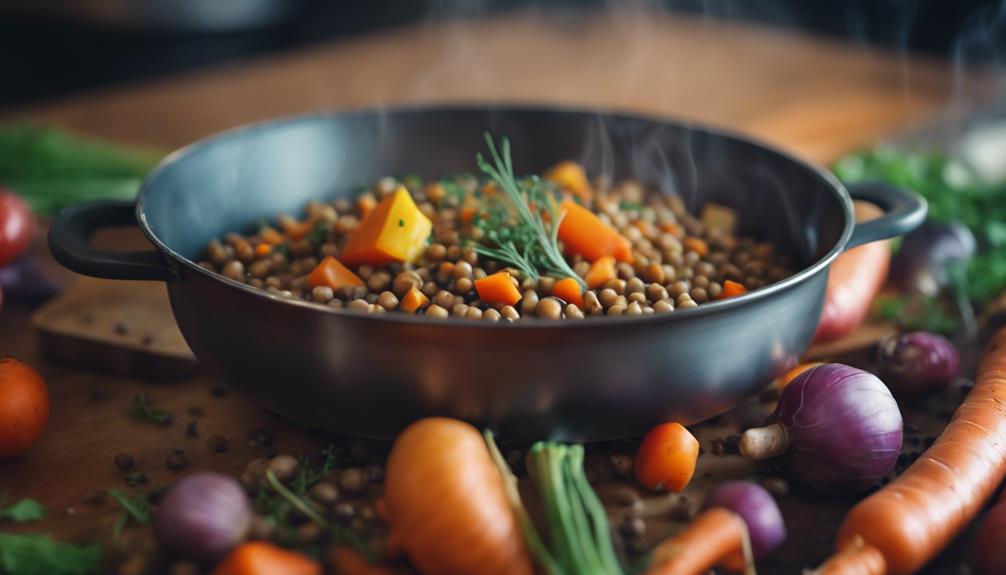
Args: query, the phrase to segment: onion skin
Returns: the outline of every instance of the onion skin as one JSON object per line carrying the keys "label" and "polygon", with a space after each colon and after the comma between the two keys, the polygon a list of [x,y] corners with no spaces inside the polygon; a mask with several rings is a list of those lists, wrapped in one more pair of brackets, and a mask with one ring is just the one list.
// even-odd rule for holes
{"label": "onion skin", "polygon": [[1006,504],[1001,497],[999,502],[987,513],[978,530],[973,552],[973,564],[978,575],[1001,575],[1006,573],[1006,553],[1002,552],[1006,544]]}
{"label": "onion skin", "polygon": [[245,539],[252,521],[252,512],[249,500],[242,486],[233,478],[222,474],[206,472],[189,475],[172,485],[159,503],[155,514],[153,527],[158,542],[164,549],[193,560],[208,564],[221,560],[238,544]]}
{"label": "onion skin", "polygon": [[707,497],[703,505],[704,509],[719,507],[725,508],[737,514],[744,520],[751,542],[753,555],[757,559],[764,557],[782,545],[787,535],[783,517],[775,500],[763,487],[748,481],[735,480],[722,483]]}
{"label": "onion skin", "polygon": [[960,369],[960,359],[958,350],[950,341],[941,336],[926,332],[912,332],[900,335],[894,335],[884,339],[878,346],[877,360],[881,377],[895,394],[899,396],[919,395],[937,390],[949,384],[958,376]]}
{"label": "onion skin", "polygon": [[849,494],[859,492],[875,484],[894,467],[902,445],[903,433],[903,420],[896,401],[882,381],[870,373],[841,364],[824,364],[807,370],[799,376],[783,391],[771,421],[782,425],[786,432],[787,449],[777,461],[793,477],[815,489],[830,494]]}
{"label": "onion skin", "polygon": [[930,297],[938,294],[947,281],[946,272],[947,267],[953,260],[966,261],[973,257],[976,250],[976,241],[971,231],[960,222],[927,222],[905,237],[901,247],[891,262],[890,279],[903,291],[919,293]]}

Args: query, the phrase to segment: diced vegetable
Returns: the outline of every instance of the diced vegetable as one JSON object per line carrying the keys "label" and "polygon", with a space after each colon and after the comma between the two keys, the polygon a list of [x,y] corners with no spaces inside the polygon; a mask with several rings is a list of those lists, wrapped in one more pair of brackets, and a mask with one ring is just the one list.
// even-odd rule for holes
{"label": "diced vegetable", "polygon": [[44,381],[38,373],[28,365],[10,357],[0,358],[0,461],[20,454],[26,451],[36,443],[45,427],[50,413],[50,403],[48,389]]}
{"label": "diced vegetable", "polygon": [[691,433],[679,423],[673,422],[659,425],[648,432],[641,443],[634,462],[635,476],[641,484],[654,491],[680,491],[686,487],[694,472],[699,452],[699,443]]}
{"label": "diced vegetable", "polygon": [[570,200],[564,200],[561,205],[564,215],[558,230],[558,237],[568,253],[577,254],[592,262],[609,255],[618,261],[629,262],[633,260],[631,243],[613,228],[604,223],[590,210]]}
{"label": "diced vegetable", "polygon": [[252,515],[251,505],[242,485],[232,477],[218,473],[202,472],[187,476],[172,485],[160,501],[154,519],[154,531],[158,542],[163,549],[197,561],[208,563],[219,561],[244,539],[251,525]]}
{"label": "diced vegetable", "polygon": [[608,282],[617,278],[616,262],[612,256],[603,256],[592,263],[585,278],[588,289],[597,289],[602,287]]}
{"label": "diced vegetable", "polygon": [[705,257],[708,253],[709,249],[707,243],[702,239],[694,237],[687,237],[683,242],[684,247],[688,250],[696,252],[700,256]]}
{"label": "diced vegetable", "polygon": [[256,256],[260,257],[264,257],[268,255],[272,252],[272,246],[267,243],[262,243],[255,247],[255,252]]}
{"label": "diced vegetable", "polygon": [[502,271],[493,274],[481,279],[475,280],[475,286],[480,299],[485,302],[490,304],[499,303],[506,305],[513,305],[520,301],[521,297],[517,282],[508,272]]}
{"label": "diced vegetable", "polygon": [[889,336],[878,344],[877,360],[880,375],[896,395],[912,396],[935,391],[948,385],[959,375],[960,359],[958,351],[954,344],[942,336],[925,332],[912,332],[907,334]]}
{"label": "diced vegetable", "polygon": [[403,298],[400,304],[400,308],[407,313],[415,313],[418,309],[426,307],[429,303],[429,299],[421,290],[414,286],[412,286]]}
{"label": "diced vegetable", "polygon": [[385,484],[385,505],[392,538],[397,541],[418,570],[427,575],[444,575],[480,573],[511,573],[517,575],[533,573],[532,561],[508,499],[503,479],[491,457],[481,433],[467,423],[445,418],[427,418],[411,424],[395,440],[387,462]]}
{"label": "diced vegetable", "polygon": [[345,265],[384,265],[395,262],[413,262],[421,255],[425,248],[425,242],[432,230],[432,222],[419,210],[405,186],[399,186],[396,191],[383,199],[363,220],[349,237],[340,258]]}
{"label": "diced vegetable", "polygon": [[723,284],[722,290],[718,299],[725,299],[746,294],[748,290],[743,284],[730,280],[725,280]]}
{"label": "diced vegetable", "polygon": [[859,492],[875,484],[893,468],[902,444],[902,418],[898,405],[885,385],[873,374],[841,364],[825,364],[805,370],[784,389],[769,426],[747,430],[741,437],[740,450],[744,457],[755,460],[779,457],[779,463],[794,478],[822,492],[841,494]]}
{"label": "diced vegetable", "polygon": [[[820,573],[830,575],[907,575],[915,572],[939,553],[965,527],[969,525],[1006,476],[1006,330],[1001,330],[993,338],[980,364],[975,384],[936,441],[904,472],[889,484],[859,503],[850,511],[839,530],[838,541],[840,552],[819,569]],[[883,561],[872,561],[873,570],[853,570],[863,564],[863,555],[877,555],[878,551]]]}
{"label": "diced vegetable", "polygon": [[364,285],[363,280],[334,257],[328,256],[322,260],[314,270],[308,275],[308,283],[311,287],[326,286],[336,289],[348,286],[360,286]]}
{"label": "diced vegetable", "polygon": [[225,560],[212,571],[211,575],[322,575],[322,566],[305,555],[284,549],[264,541],[251,541],[243,544],[232,552]]}
{"label": "diced vegetable", "polygon": [[[877,294],[885,282],[891,257],[889,241],[878,241],[859,246],[839,255],[831,264],[823,309],[814,338],[815,343],[835,340],[849,334],[865,319]],[[880,209],[867,203],[856,201],[857,213],[857,222],[867,221],[881,214]]]}
{"label": "diced vegetable", "polygon": [[565,278],[555,282],[553,289],[552,295],[556,297],[560,298],[568,303],[573,303],[578,307],[583,308],[583,294],[581,284],[572,278]]}
{"label": "diced vegetable", "polygon": [[569,160],[558,163],[545,174],[545,178],[567,191],[585,201],[589,201],[593,194],[591,185],[582,166],[579,163]]}
{"label": "diced vegetable", "polygon": [[700,219],[707,229],[716,231],[725,235],[731,235],[735,234],[738,218],[736,211],[731,208],[711,202],[705,204],[701,213]]}

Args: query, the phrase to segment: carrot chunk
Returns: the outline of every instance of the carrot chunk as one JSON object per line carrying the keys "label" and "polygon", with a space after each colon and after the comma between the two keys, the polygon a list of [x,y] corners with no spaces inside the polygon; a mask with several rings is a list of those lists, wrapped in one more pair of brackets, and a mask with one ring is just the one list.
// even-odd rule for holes
{"label": "carrot chunk", "polygon": [[744,285],[731,280],[724,281],[722,290],[718,299],[725,299],[742,295],[748,291]]}
{"label": "carrot chunk", "polygon": [[593,194],[591,186],[583,168],[579,163],[569,160],[558,163],[545,174],[545,178],[567,191],[586,201],[590,199]]}
{"label": "carrot chunk", "polygon": [[572,278],[568,277],[557,281],[553,287],[552,295],[560,298],[568,303],[573,303],[578,307],[583,308],[583,293],[580,283]]}
{"label": "carrot chunk", "polygon": [[562,242],[567,252],[580,255],[589,261],[595,261],[605,256],[611,256],[619,261],[632,263],[632,243],[613,228],[604,223],[590,210],[570,200],[564,200],[561,205],[565,213],[558,230],[558,237]]}
{"label": "carrot chunk", "polygon": [[272,246],[267,243],[261,243],[255,247],[255,254],[260,257],[268,256],[272,251]]}
{"label": "carrot chunk", "polygon": [[313,271],[308,275],[308,284],[312,287],[327,286],[333,289],[349,286],[360,286],[364,285],[364,281],[335,258],[330,256],[323,259]]}
{"label": "carrot chunk", "polygon": [[696,252],[700,256],[705,257],[708,253],[708,245],[702,239],[694,237],[687,237],[683,242],[686,249]]}
{"label": "carrot chunk", "polygon": [[321,565],[302,554],[286,550],[264,541],[251,541],[243,544],[236,549],[219,565],[212,571],[212,575],[322,575]]}
{"label": "carrot chunk", "polygon": [[487,303],[499,303],[507,305],[514,305],[521,299],[521,295],[518,289],[516,280],[508,272],[498,272],[483,278],[475,281],[475,286],[481,300]]}
{"label": "carrot chunk", "polygon": [[611,256],[604,256],[594,261],[591,266],[586,276],[585,280],[589,289],[595,289],[600,287],[612,280],[617,279],[617,273],[615,265],[615,259]]}
{"label": "carrot chunk", "polygon": [[408,313],[414,313],[419,309],[424,307],[429,304],[429,298],[420,290],[416,287],[412,286],[403,298],[400,304],[400,309]]}
{"label": "carrot chunk", "polygon": [[413,262],[421,255],[425,248],[425,242],[432,230],[432,221],[420,211],[405,187],[400,186],[397,190],[383,199],[378,205],[367,214],[349,237],[341,255],[342,261],[348,265],[358,265],[367,264],[380,266],[396,262]]}

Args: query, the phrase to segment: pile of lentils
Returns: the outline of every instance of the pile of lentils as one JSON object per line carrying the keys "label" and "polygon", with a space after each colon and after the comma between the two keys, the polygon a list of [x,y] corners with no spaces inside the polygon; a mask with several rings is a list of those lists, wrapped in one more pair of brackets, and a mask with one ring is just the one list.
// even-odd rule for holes
{"label": "pile of lentils", "polygon": [[[398,312],[401,298],[415,285],[430,299],[430,306],[416,311],[428,317],[511,322],[525,318],[582,319],[588,316],[659,314],[694,307],[718,298],[727,279],[753,290],[792,275],[791,259],[770,243],[726,233],[689,214],[680,198],[645,189],[639,182],[627,180],[612,186],[596,180],[592,210],[633,244],[633,263],[617,263],[618,277],[598,288],[585,291],[582,308],[551,295],[556,278],[520,279],[522,299],[515,305],[489,304],[479,300],[474,281],[503,269],[520,278],[520,271],[479,255],[473,247],[486,233],[477,223],[462,223],[459,194],[448,193],[442,182],[425,184],[415,177],[400,181],[386,176],[353,200],[343,196],[329,203],[311,202],[306,208],[306,221],[314,225],[313,232],[299,241],[284,235],[286,241],[268,254],[257,248],[263,243],[262,230],[247,236],[232,232],[208,244],[200,266],[234,280],[286,297],[302,299],[335,308],[367,313]],[[421,211],[433,222],[433,233],[418,263],[396,263],[381,267],[362,265],[354,270],[366,285],[336,289],[308,286],[307,276],[325,256],[338,257],[346,241],[361,221],[363,205],[373,206],[401,185],[405,185]],[[470,175],[451,179],[452,185],[471,192],[483,184]],[[584,278],[591,264],[576,255],[566,258],[574,271]],[[277,216],[275,230],[290,229],[300,223],[289,215]]]}

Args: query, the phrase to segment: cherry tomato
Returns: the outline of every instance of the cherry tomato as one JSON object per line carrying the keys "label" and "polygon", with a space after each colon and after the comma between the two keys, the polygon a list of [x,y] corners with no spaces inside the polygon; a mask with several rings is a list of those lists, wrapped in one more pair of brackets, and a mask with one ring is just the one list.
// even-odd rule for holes
{"label": "cherry tomato", "polygon": [[28,248],[33,238],[35,230],[35,222],[29,207],[27,203],[11,191],[0,188],[0,267],[12,262]]}
{"label": "cherry tomato", "polygon": [[29,366],[13,358],[2,358],[0,362],[0,459],[6,459],[24,452],[36,443],[47,422],[50,412],[49,396],[47,386],[39,374]]}
{"label": "cherry tomato", "polygon": [[699,452],[699,441],[680,423],[673,422],[656,426],[644,437],[634,462],[635,474],[638,481],[649,489],[657,491],[681,491],[689,482],[694,472]]}

